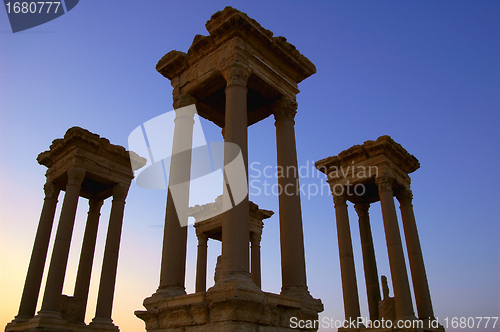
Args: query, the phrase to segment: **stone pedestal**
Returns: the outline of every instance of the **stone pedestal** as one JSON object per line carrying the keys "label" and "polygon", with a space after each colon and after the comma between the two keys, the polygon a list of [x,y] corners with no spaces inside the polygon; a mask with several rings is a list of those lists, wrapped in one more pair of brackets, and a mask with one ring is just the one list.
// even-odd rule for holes
{"label": "stone pedestal", "polygon": [[248,293],[240,287],[236,288],[228,287],[223,298],[211,299],[202,292],[170,298],[159,298],[156,293],[153,297],[144,300],[144,305],[148,311],[135,311],[136,316],[145,321],[147,331],[190,332],[233,332],[237,331],[254,332],[281,332],[304,331],[316,331],[316,329],[291,329],[291,318],[295,317],[300,320],[318,320],[318,315],[315,310],[307,307],[297,299],[276,294],[260,292],[259,297],[250,289]]}

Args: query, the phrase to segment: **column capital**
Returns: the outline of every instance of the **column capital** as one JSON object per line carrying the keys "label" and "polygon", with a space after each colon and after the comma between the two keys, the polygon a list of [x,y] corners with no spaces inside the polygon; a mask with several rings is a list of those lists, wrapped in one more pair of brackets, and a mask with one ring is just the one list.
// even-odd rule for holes
{"label": "column capital", "polygon": [[283,119],[293,120],[297,112],[298,105],[295,98],[282,97],[276,100],[272,105],[272,110],[276,121]]}
{"label": "column capital", "polygon": [[220,70],[221,73],[224,77],[227,83],[227,86],[236,85],[241,85],[246,87],[248,79],[250,76],[251,72],[250,68],[246,65],[240,62],[231,62],[224,68]]}
{"label": "column capital", "polygon": [[[176,116],[180,116],[177,110],[185,107],[191,105],[196,104],[197,100],[195,97],[189,94],[184,93],[174,97],[173,106],[176,111]],[[191,116],[194,116],[194,112],[193,115]]]}
{"label": "column capital", "polygon": [[392,191],[392,185],[394,181],[395,180],[391,177],[386,175],[382,176],[380,176],[376,178],[375,182],[378,188],[379,193],[381,192],[388,191]]}
{"label": "column capital", "polygon": [[257,242],[258,245],[261,241],[261,234],[253,232],[251,232],[250,235],[250,240],[253,244],[253,242]]}
{"label": "column capital", "polygon": [[77,167],[72,167],[67,170],[68,181],[67,185],[76,185],[80,186],[84,179],[86,174],[86,172],[83,168]]}
{"label": "column capital", "polygon": [[208,240],[208,235],[204,233],[198,233],[197,236],[199,243],[204,242],[206,243]]}
{"label": "column capital", "polygon": [[58,197],[60,190],[56,185],[52,182],[47,181],[44,185],[45,198],[51,198],[55,199]]}
{"label": "column capital", "polygon": [[117,200],[124,201],[128,193],[129,188],[130,184],[129,184],[117,183],[119,184],[115,184],[113,188],[113,201]]}
{"label": "column capital", "polygon": [[100,210],[104,202],[104,200],[100,199],[90,199],[88,200],[89,204],[89,212],[90,214],[90,210],[96,209],[94,210]]}
{"label": "column capital", "polygon": [[358,217],[367,216],[370,206],[370,204],[365,202],[360,202],[362,203],[356,203],[354,206],[355,209],[358,215]]}
{"label": "column capital", "polygon": [[411,206],[412,204],[413,195],[411,190],[409,189],[401,189],[396,193],[396,197],[400,203],[401,206]]}
{"label": "column capital", "polygon": [[345,194],[337,194],[333,193],[333,198],[335,207],[343,205],[347,205],[347,202]]}

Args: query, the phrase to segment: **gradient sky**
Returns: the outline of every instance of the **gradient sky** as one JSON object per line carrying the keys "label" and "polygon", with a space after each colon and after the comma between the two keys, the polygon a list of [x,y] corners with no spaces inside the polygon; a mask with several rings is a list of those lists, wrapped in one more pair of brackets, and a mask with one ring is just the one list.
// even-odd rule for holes
{"label": "gradient sky", "polygon": [[[173,49],[186,52],[196,34],[208,34],[204,25],[211,15],[228,4],[248,14],[266,28],[285,37],[316,65],[318,72],[299,85],[296,131],[299,165],[304,167],[301,182],[321,187],[325,178],[312,170],[313,162],[383,135],[389,135],[420,160],[421,168],[411,175],[415,212],[435,313],[441,321],[455,317],[499,316],[499,248],[500,2],[494,1],[163,1],[82,1],[69,13],[38,27],[13,35],[4,9],[0,9],[0,115],[0,327],[10,321],[17,312],[42,203],[45,167],[36,163],[36,156],[73,126],[80,126],[109,139],[112,143],[126,146],[130,131],[153,117],[172,110],[171,83],[156,72],[155,65],[163,55]],[[133,184],[127,198],[113,314],[113,319],[123,332],[144,330],[143,322],[132,315],[158,287],[165,200],[165,191],[142,189]],[[343,320],[343,307],[333,202],[326,189],[322,194],[302,197],[302,202],[308,283],[311,295],[322,299],[326,309],[320,316]],[[280,282],[278,213],[266,221],[262,239],[262,286],[265,291],[280,292]],[[269,118],[249,128],[249,163],[258,169],[276,164],[274,119]],[[63,293],[72,295],[88,203],[80,201]],[[110,204],[108,200],[103,207],[86,322],[94,316],[96,295]],[[375,203],[370,210],[379,274],[390,277],[380,207]],[[362,315],[368,315],[358,229],[354,208],[349,207]],[[194,291],[196,239],[190,226],[186,285],[188,293]],[[276,195],[252,194],[250,198],[262,208],[278,212]],[[213,285],[212,273],[221,245],[209,240],[208,286]],[[208,141],[221,141],[220,129],[205,120],[202,124]]]}

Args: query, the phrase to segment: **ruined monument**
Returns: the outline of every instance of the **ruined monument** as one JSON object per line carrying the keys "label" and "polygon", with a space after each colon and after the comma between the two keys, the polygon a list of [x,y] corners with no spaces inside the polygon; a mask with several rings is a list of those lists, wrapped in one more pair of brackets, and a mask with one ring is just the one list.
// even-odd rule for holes
{"label": "ruined monument", "polygon": [[[39,154],[37,161],[48,168],[44,187],[45,197],[18,314],[13,321],[6,326],[5,331],[70,331],[74,332],[97,331],[118,331],[111,318],[122,223],[125,201],[133,174],[133,170],[142,167],[147,161],[132,152],[127,152],[123,147],[111,144],[108,140],[79,127],[73,127],[68,130],[62,139],[54,140],[49,150]],[[84,323],[101,206],[107,197],[113,197],[100,280],[95,317],[88,326]],[[89,199],[89,209],[73,296],[62,295],[62,292],[79,196]],[[58,197],[61,190],[65,192],[52,254],[41,310],[35,315]]]}
{"label": "ruined monument", "polygon": [[[365,278],[370,318],[371,322],[380,319],[379,304],[390,307],[393,300],[395,304],[395,319],[402,321],[416,321],[396,211],[393,196],[399,200],[400,206],[418,316],[425,330],[443,330],[441,326],[429,327],[430,322],[436,323],[418,234],[413,209],[409,175],[420,167],[418,160],[388,136],[381,136],[375,141],[367,141],[362,145],[356,145],[334,156],[316,162],[316,168],[327,175],[327,181],[330,185],[334,199],[338,239],[345,318],[355,320],[360,316],[360,310],[347,205],[347,201],[353,203],[358,216]],[[381,205],[394,295],[394,300],[388,297],[387,279],[383,277],[384,298],[381,303],[379,282],[369,216],[368,212],[370,205],[379,201]]]}
{"label": "ruined monument", "polygon": [[[297,158],[295,142],[294,119],[297,107],[296,96],[299,92],[297,84],[316,72],[316,67],[283,37],[276,37],[242,12],[227,6],[223,11],[215,13],[206,24],[209,36],[196,35],[187,53],[171,50],[157,64],[157,71],[171,81],[176,119],[173,148],[174,153],[185,151],[192,138],[187,139],[184,147],[176,137],[178,132],[192,134],[194,112],[186,106],[195,104],[199,115],[211,121],[222,129],[225,142],[235,144],[240,148],[245,167],[248,170],[247,127],[272,115],[275,119],[277,143],[278,166],[297,168]],[[172,195],[168,190],[160,282],[157,292],[144,300],[145,311],[136,311],[136,315],[145,321],[147,331],[283,331],[288,329],[291,316],[314,320],[323,309],[322,303],[310,295],[307,286],[300,195],[279,195],[279,209],[282,279],[281,294],[270,294],[262,291],[250,274],[249,254],[250,228],[250,208],[248,196],[222,215],[221,226],[222,251],[220,276],[214,286],[204,292],[201,281],[197,293],[185,295],[185,280],[187,228],[180,226],[187,224],[187,214],[178,210],[186,210],[187,206],[174,206]],[[171,163],[170,173],[188,182],[190,157],[184,154]],[[298,185],[298,174],[286,174],[278,179],[279,185],[295,193]],[[225,165],[229,162],[230,154],[224,151]],[[189,192],[184,190],[184,201]],[[223,204],[232,204],[224,200]]]}
{"label": "ruined monument", "polygon": [[[202,206],[196,206],[190,209],[190,216],[194,217],[196,221],[194,225],[198,241],[198,249],[196,275],[196,285],[195,292],[206,292],[207,250],[207,242],[210,238],[218,241],[222,241],[222,214],[218,214],[222,209],[223,197],[219,196],[214,203],[206,204]],[[251,273],[252,281],[259,287],[261,287],[260,250],[260,242],[264,225],[263,220],[271,217],[275,213],[272,211],[261,209],[254,203],[250,201],[249,206],[250,210],[249,215],[249,229],[250,233],[249,237],[251,245]],[[222,260],[220,255],[218,261]],[[219,277],[215,277],[216,282]]]}

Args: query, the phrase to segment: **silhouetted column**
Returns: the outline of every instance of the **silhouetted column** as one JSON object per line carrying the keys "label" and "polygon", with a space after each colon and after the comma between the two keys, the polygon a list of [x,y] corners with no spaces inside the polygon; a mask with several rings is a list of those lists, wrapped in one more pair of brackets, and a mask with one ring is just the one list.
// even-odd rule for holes
{"label": "silhouetted column", "polygon": [[335,208],[337,231],[339,250],[341,273],[342,286],[344,303],[345,317],[346,320],[356,320],[360,315],[359,297],[358,293],[353,252],[350,228],[348,216],[348,212],[345,195],[333,193]]}
{"label": "silhouetted column", "polygon": [[251,273],[252,281],[261,289],[261,276],[260,249],[261,235],[257,233],[250,233],[251,249]]}
{"label": "silhouetted column", "polygon": [[112,323],[111,317],[115,287],[119,252],[120,242],[123,220],[125,201],[129,188],[129,184],[116,184],[113,189],[113,198],[109,221],[102,266],[95,317],[92,323]]}
{"label": "silhouetted column", "polygon": [[203,233],[198,233],[198,250],[197,257],[196,280],[196,292],[206,292],[207,265],[207,246],[208,236]]}
{"label": "silhouetted column", "polygon": [[59,315],[60,304],[71,241],[78,201],[82,183],[86,173],[83,168],[73,167],[67,170],[68,181],[66,185],[66,191],[61,212],[50,264],[40,315],[47,314],[54,314]]}
{"label": "silhouetted column", "polygon": [[[176,114],[169,179],[165,219],[163,246],[159,288],[157,292],[161,292],[169,296],[185,295],[185,277],[187,234],[189,193],[189,185],[191,166],[191,155],[195,107],[190,105],[196,104],[196,98],[185,94],[173,101]],[[174,206],[173,191],[175,189],[176,200]]]}
{"label": "silhouetted column", "polygon": [[291,287],[305,289],[307,288],[303,232],[297,157],[294,124],[295,126],[294,118],[296,113],[297,105],[295,100],[284,97],[274,103],[273,108],[275,119],[277,150],[277,161],[278,169],[282,170],[278,177],[278,183],[281,193],[279,196],[279,210],[282,280],[282,292]]}
{"label": "silhouetted column", "polygon": [[420,319],[427,319],[434,320],[434,315],[430,293],[419,238],[413,209],[412,200],[413,196],[411,190],[407,189],[403,189],[398,192],[396,196],[400,204],[403,225],[412,279],[415,298],[418,314]]}
{"label": "silhouetted column", "polygon": [[92,269],[99,221],[100,214],[100,210],[103,204],[103,200],[93,199],[89,199],[89,209],[80,257],[74,292],[74,297],[81,300],[81,305],[78,312],[77,321],[80,322],[84,322],[88,297]]}
{"label": "silhouetted column", "polygon": [[50,238],[57,202],[57,198],[60,191],[52,182],[46,182],[44,186],[45,197],[33,248],[22,296],[18,314],[15,319],[17,321],[24,321],[34,316],[40,290],[41,284]]}
{"label": "silhouetted column", "polygon": [[408,277],[403,250],[401,240],[400,233],[394,201],[393,197],[392,178],[388,176],[384,176],[376,178],[376,184],[378,188],[383,217],[390,267],[393,285],[397,319],[415,319],[413,308]]}
{"label": "silhouetted column", "polygon": [[378,281],[378,276],[375,252],[374,250],[369,214],[368,212],[370,205],[369,203],[358,203],[353,206],[358,214],[360,235],[362,250],[365,279],[370,318],[371,322],[379,319],[378,308],[379,301],[381,300],[380,289]]}
{"label": "silhouetted column", "polygon": [[[240,148],[247,175],[248,165],[247,108],[247,81],[251,73],[250,69],[245,65],[234,61],[221,71],[227,83],[225,90],[226,97],[225,114],[224,141],[228,143],[234,143]],[[249,203],[247,194],[245,198],[235,206],[229,209],[223,214],[222,229],[222,276],[219,280],[224,279],[224,275],[231,272],[244,272],[249,273]],[[232,147],[225,143],[224,152],[224,165],[228,165],[232,160]],[[224,199],[223,204],[225,210],[227,205],[233,205],[228,199],[232,195],[228,191],[227,186],[224,186]],[[227,178],[227,172],[223,175]]]}

